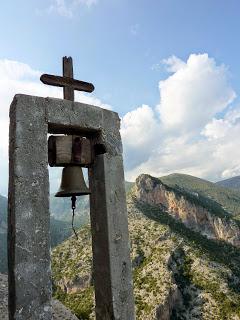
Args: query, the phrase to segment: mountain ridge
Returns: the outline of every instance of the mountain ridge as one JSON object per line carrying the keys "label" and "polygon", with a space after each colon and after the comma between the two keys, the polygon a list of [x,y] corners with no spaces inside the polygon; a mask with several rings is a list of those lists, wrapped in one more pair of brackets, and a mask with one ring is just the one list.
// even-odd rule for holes
{"label": "mountain ridge", "polygon": [[222,207],[226,210],[231,214],[235,216],[235,218],[240,219],[240,193],[235,190],[228,189],[218,185],[212,182],[199,178],[189,175],[176,173],[165,176],[160,177],[160,180],[165,184],[171,187],[177,186],[187,191],[196,192],[217,202],[222,205]]}
{"label": "mountain ridge", "polygon": [[[225,240],[218,241],[216,237],[208,238],[200,229],[192,228],[170,211],[170,206],[166,206],[166,197],[161,199],[162,203],[145,201],[151,199],[156,200],[154,191],[160,180],[148,175],[143,175],[137,179],[144,179],[148,188],[143,188],[142,184],[135,183],[128,193],[127,201],[134,285],[137,320],[191,320],[196,319],[211,320],[240,319],[240,293],[239,289],[240,279],[239,265],[240,261],[240,249]],[[79,241],[72,237],[54,249],[52,253],[53,269],[54,295],[68,307],[81,319],[94,319],[94,300],[91,271],[91,240],[90,225],[79,230]],[[180,204],[186,203],[186,199],[197,199],[196,191],[190,192],[179,187],[173,188],[164,184],[165,192],[177,191],[175,197]],[[218,204],[217,208],[222,210],[225,215],[214,215],[217,219],[236,218]],[[207,198],[207,204],[215,200]],[[152,185],[146,180],[150,177]],[[139,187],[145,194],[139,193]],[[208,215],[214,214],[209,210]],[[81,260],[81,268],[78,267]]]}
{"label": "mountain ridge", "polygon": [[240,191],[240,176],[237,176],[227,179],[216,182],[217,185],[227,188],[232,189],[238,191]]}

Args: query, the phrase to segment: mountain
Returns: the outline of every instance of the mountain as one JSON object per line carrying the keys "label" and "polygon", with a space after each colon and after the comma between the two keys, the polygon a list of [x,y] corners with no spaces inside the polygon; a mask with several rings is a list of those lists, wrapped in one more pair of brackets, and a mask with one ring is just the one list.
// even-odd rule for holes
{"label": "mountain", "polygon": [[[72,235],[73,232],[71,224],[72,215],[71,202],[70,198],[57,198],[53,196],[55,195],[50,195],[50,199],[51,225],[51,244],[52,248],[59,244]],[[0,273],[7,273],[7,198],[0,195],[0,250],[1,254],[0,265]],[[89,222],[89,196],[82,196],[77,198],[74,223],[75,228],[79,228],[80,226],[85,225]],[[126,192],[128,193],[131,189],[134,183],[125,181]]]}
{"label": "mountain", "polygon": [[134,182],[131,182],[125,181],[125,186],[126,194],[130,194],[129,193],[134,185]]}
{"label": "mountain", "polygon": [[[215,199],[218,197],[226,206],[231,207],[232,199],[227,203],[228,190],[194,177],[182,175],[173,175],[159,179],[146,175],[140,175],[128,194],[127,201],[134,285],[137,320],[148,320],[159,319],[164,320],[223,319],[240,319],[240,267],[239,228],[234,215],[222,207],[222,203],[218,203]],[[66,305],[81,319],[94,319],[94,293],[92,284],[91,237],[90,226],[85,226],[79,230],[79,241],[71,237],[55,248],[52,253],[52,263],[54,290],[54,296]],[[217,190],[223,192],[223,196],[217,194]]]}
{"label": "mountain", "polygon": [[[62,198],[51,195],[50,198],[50,210],[51,214],[55,219],[63,221],[67,221],[71,220],[72,214],[71,203],[71,199],[68,197],[64,197]],[[75,221],[80,225],[87,223],[89,220],[88,215],[89,217],[89,197],[87,196],[82,196],[77,198],[75,214]]]}
{"label": "mountain", "polygon": [[[71,236],[73,232],[71,224],[72,213],[71,212],[71,200],[67,199],[60,198],[59,201],[54,202],[55,198],[51,197],[50,200],[51,207],[54,208],[54,215],[51,215],[50,222],[51,243],[51,247],[53,248]],[[7,198],[0,195],[0,250],[1,254],[0,265],[0,273],[7,273]],[[81,211],[85,204],[86,200],[85,199],[82,203],[81,199],[78,204],[79,205],[76,217],[74,224],[76,228],[78,228],[89,221],[88,210]]]}
{"label": "mountain", "polygon": [[217,184],[201,179],[190,175],[182,174],[174,173],[176,174],[171,174],[160,178],[162,182],[170,187],[182,188],[183,189],[190,192],[195,192],[202,196],[213,200],[220,204],[225,209],[237,219],[240,219],[240,193],[235,190],[228,189],[221,186]]}
{"label": "mountain", "polygon": [[219,186],[220,186],[231,189],[235,190],[239,192],[240,190],[240,176],[236,176],[236,177],[231,178],[217,182],[216,184]]}
{"label": "mountain", "polygon": [[[72,215],[71,202],[70,198],[57,198],[53,196],[55,195],[51,195],[50,198],[50,210],[51,214],[55,219],[63,221],[68,221],[71,219]],[[75,214],[75,222],[79,224],[77,225],[82,225],[88,223],[89,221],[89,196],[82,196],[77,198]],[[135,183],[131,182],[125,181],[125,189],[127,194],[129,193],[134,184]]]}

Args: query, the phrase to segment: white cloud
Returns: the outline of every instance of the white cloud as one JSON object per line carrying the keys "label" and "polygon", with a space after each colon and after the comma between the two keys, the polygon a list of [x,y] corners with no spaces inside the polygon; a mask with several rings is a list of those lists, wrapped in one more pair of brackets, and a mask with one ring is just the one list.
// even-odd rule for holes
{"label": "white cloud", "polygon": [[176,72],[186,68],[187,64],[182,60],[173,55],[174,56],[168,57],[170,58],[164,59],[162,60],[162,64],[166,66],[167,71],[170,72],[176,73]]}
{"label": "white cloud", "polygon": [[156,145],[156,141],[155,137],[160,135],[159,129],[158,122],[155,115],[153,110],[147,105],[142,105],[142,106],[132,111],[127,113],[122,119],[121,128],[121,132],[122,138],[124,142],[124,150],[126,154],[131,155],[127,159],[129,168],[133,168],[140,162],[144,161],[148,158],[150,153],[154,151]]}
{"label": "white cloud", "polygon": [[217,119],[213,118],[213,120],[206,125],[202,132],[202,134],[209,138],[209,140],[222,138],[226,136],[226,135],[232,127],[231,123],[228,121],[224,119]]}
{"label": "white cloud", "polygon": [[175,130],[183,132],[198,130],[208,122],[215,114],[224,110],[234,99],[237,96],[228,83],[227,78],[227,70],[223,65],[217,66],[213,58],[209,58],[207,54],[191,54],[186,63],[175,57],[165,60],[169,70],[174,73],[163,81],[159,82],[160,96],[160,104],[158,108],[161,118],[162,123],[166,129]]}
{"label": "white cloud", "polygon": [[[139,173],[148,173],[156,176],[160,176],[174,172],[186,173],[213,180],[229,177],[235,174],[240,174],[239,160],[240,156],[240,109],[236,107],[227,112],[236,95],[228,81],[229,75],[226,67],[222,65],[217,65],[214,59],[209,58],[207,54],[192,54],[185,62],[173,56],[163,61],[171,74],[166,80],[160,81],[159,87],[160,93],[160,105],[156,107],[156,113],[148,106],[148,114],[152,114],[151,121],[144,122],[146,111],[138,108],[132,112],[131,122],[123,118],[123,125],[124,131],[123,138],[125,154],[126,178],[133,181]],[[140,127],[144,133],[144,139],[147,143],[143,143],[138,147]],[[135,149],[131,148],[135,140]],[[144,120],[139,125],[139,118]],[[135,158],[134,168],[131,164]],[[144,157],[140,156],[143,151]],[[137,118],[135,112],[139,113]]]}
{"label": "white cloud", "polygon": [[79,7],[83,6],[90,7],[98,2],[98,0],[52,0],[52,1],[51,5],[47,8],[47,11],[49,14],[54,13],[67,18],[72,18],[74,15],[75,10]]}
{"label": "white cloud", "polygon": [[[0,95],[1,99],[0,104],[0,170],[1,174],[0,187],[0,194],[7,194],[8,168],[8,134],[9,116],[8,116],[10,104],[15,94],[19,93],[40,96],[47,97],[45,96],[51,97],[62,98],[63,94],[62,89],[45,85],[40,82],[39,78],[42,72],[32,69],[29,65],[19,62],[5,59],[0,61]],[[83,103],[91,104],[105,108],[111,109],[111,105],[104,104],[101,100],[96,97],[79,92],[75,92],[75,101],[79,101]],[[54,179],[56,175],[54,174]]]}

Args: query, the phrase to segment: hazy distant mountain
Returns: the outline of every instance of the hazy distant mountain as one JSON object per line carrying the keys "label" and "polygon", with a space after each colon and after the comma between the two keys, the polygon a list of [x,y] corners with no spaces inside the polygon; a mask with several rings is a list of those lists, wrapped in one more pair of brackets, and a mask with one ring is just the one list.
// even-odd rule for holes
{"label": "hazy distant mountain", "polygon": [[[71,200],[71,198],[67,197],[59,198],[61,197],[54,197],[54,195],[50,195],[50,210],[51,214],[55,219],[63,221],[70,221],[72,217]],[[89,220],[89,196],[79,196],[77,198],[75,214],[75,222],[79,224],[84,224],[88,222]]]}
{"label": "hazy distant mountain", "polygon": [[226,188],[234,189],[235,190],[240,191],[240,176],[236,176],[236,177],[231,178],[217,182],[216,184],[220,186],[222,186]]}
{"label": "hazy distant mountain", "polygon": [[[59,211],[58,219],[56,218],[57,214],[55,216],[51,216],[50,224],[51,230],[51,246],[54,247],[72,235],[73,231],[71,225],[71,212],[68,218],[64,215],[66,212],[63,204],[61,210],[62,198],[56,205]],[[0,273],[7,273],[7,198],[0,195]],[[83,223],[87,223],[89,217],[83,218],[85,217],[76,217],[75,224],[76,228],[79,228]],[[62,215],[66,219],[61,220]],[[66,200],[66,208],[68,204]]]}
{"label": "hazy distant mountain", "polygon": [[[71,203],[71,199],[67,197],[65,198],[54,197],[54,195],[50,195],[50,211],[52,216],[56,219],[63,221],[68,221],[71,219],[72,215]],[[75,212],[76,220],[77,223],[83,225],[81,224],[86,224],[89,220],[89,196],[79,196],[81,197],[77,197],[76,208]],[[125,187],[126,193],[130,192],[131,189],[134,184],[135,183],[131,182],[125,181]]]}
{"label": "hazy distant mountain", "polygon": [[131,182],[125,181],[125,186],[126,194],[128,194],[133,186],[134,186],[134,182]]}

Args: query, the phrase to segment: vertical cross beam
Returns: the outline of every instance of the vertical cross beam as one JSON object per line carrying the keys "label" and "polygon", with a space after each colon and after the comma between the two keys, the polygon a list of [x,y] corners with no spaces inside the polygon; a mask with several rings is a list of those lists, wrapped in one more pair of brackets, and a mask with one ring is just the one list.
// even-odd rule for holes
{"label": "vertical cross beam", "polygon": [[[65,57],[67,56],[63,57],[63,76],[69,78],[73,79],[74,75],[73,74],[73,65],[72,58],[70,57]],[[64,94],[64,99],[65,99],[69,100],[74,101],[74,90],[72,87],[68,86],[64,86],[63,88]]]}

